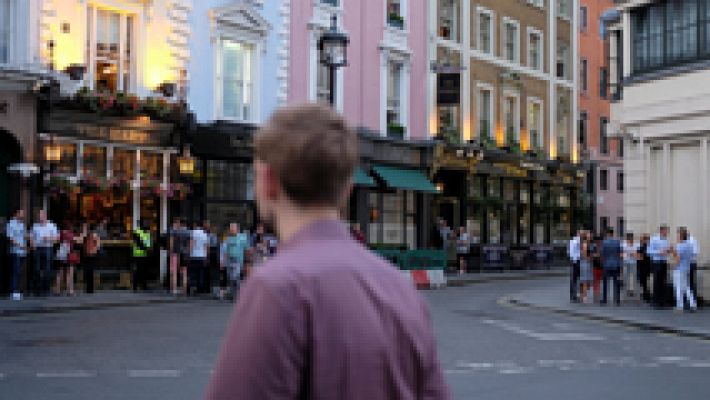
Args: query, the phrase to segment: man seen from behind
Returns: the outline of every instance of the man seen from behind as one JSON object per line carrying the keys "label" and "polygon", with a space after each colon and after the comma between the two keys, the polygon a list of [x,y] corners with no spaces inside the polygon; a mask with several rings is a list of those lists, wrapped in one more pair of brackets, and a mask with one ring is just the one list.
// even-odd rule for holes
{"label": "man seen from behind", "polygon": [[278,253],[257,269],[244,286],[227,331],[206,399],[369,399],[449,399],[449,394],[440,368],[428,309],[423,299],[395,267],[368,251],[353,239],[347,226],[339,218],[339,211],[349,197],[353,172],[358,159],[358,135],[331,109],[316,104],[280,109],[255,136],[254,149],[255,191],[260,217],[276,229],[280,245]]}

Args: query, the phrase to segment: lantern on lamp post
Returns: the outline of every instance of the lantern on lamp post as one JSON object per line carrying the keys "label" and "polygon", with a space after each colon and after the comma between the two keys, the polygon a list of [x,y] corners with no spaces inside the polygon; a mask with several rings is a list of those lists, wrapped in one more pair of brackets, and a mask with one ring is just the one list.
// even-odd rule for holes
{"label": "lantern on lamp post", "polygon": [[178,168],[181,175],[186,176],[190,176],[194,174],[195,166],[195,159],[191,156],[190,152],[189,147],[185,146],[183,152],[181,156],[177,158]]}
{"label": "lantern on lamp post", "polygon": [[334,14],[331,19],[331,25],[329,29],[324,32],[318,40],[319,62],[328,68],[329,72],[329,102],[332,107],[335,103],[335,77],[337,69],[348,65],[347,54],[347,48],[349,44],[349,37],[344,33],[339,31],[337,25],[337,18]]}

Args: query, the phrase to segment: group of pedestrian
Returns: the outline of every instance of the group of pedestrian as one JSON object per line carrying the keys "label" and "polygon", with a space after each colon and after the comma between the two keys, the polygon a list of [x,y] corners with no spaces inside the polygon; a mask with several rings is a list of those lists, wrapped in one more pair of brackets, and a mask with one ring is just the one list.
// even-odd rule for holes
{"label": "group of pedestrian", "polygon": [[222,300],[229,291],[236,300],[240,280],[249,275],[251,269],[257,267],[267,259],[275,254],[277,245],[275,236],[267,234],[263,224],[258,224],[253,235],[241,230],[239,224],[234,222],[229,224],[221,240],[219,234],[213,229],[208,221],[188,227],[184,220],[176,217],[168,233],[169,267],[169,291],[175,295],[187,295],[211,293],[212,283],[210,272],[213,266],[219,265],[220,280],[218,296]]}
{"label": "group of pedestrian", "polygon": [[463,274],[467,272],[468,265],[467,265],[470,253],[471,243],[470,235],[464,226],[459,227],[457,231],[450,228],[445,218],[438,218],[437,222],[434,227],[434,232],[432,232],[432,247],[436,249],[440,249],[450,253],[455,253],[456,262],[458,267],[459,274]]}
{"label": "group of pedestrian", "polygon": [[[613,229],[607,229],[604,238],[593,236],[590,231],[580,230],[569,243],[568,254],[572,263],[570,286],[570,300],[574,302],[607,304],[609,281],[615,286],[613,300],[616,305],[621,305],[622,286],[628,297],[651,304],[656,308],[662,308],[670,304],[675,295],[675,309],[680,312],[688,308],[691,312],[698,309],[691,280],[696,266],[700,248],[685,226],[678,228],[676,244],[671,244],[669,237],[669,228],[664,224],[652,238],[647,233],[641,236],[640,241],[636,241],[633,233],[626,233],[624,241],[615,237]],[[672,289],[668,284],[669,267],[672,268]]]}
{"label": "group of pedestrian", "polygon": [[19,208],[5,227],[5,233],[9,242],[10,276],[10,291],[12,300],[19,300],[23,298],[19,283],[28,256],[32,254],[33,262],[30,284],[32,293],[36,296],[46,296],[50,294],[54,266],[54,294],[75,296],[74,277],[77,268],[81,268],[84,274],[84,280],[87,293],[93,293],[93,273],[101,246],[101,238],[95,227],[87,223],[75,226],[66,221],[61,231],[48,218],[45,210],[39,210],[37,220],[28,231],[25,220],[25,211]]}

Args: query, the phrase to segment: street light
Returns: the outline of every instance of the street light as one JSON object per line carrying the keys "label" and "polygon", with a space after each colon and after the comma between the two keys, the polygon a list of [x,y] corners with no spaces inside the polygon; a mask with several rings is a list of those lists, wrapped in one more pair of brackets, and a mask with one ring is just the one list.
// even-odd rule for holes
{"label": "street light", "polygon": [[190,152],[189,147],[185,146],[183,152],[182,156],[178,157],[177,161],[180,174],[186,176],[193,175],[195,167],[195,159],[191,156]]}
{"label": "street light", "polygon": [[53,141],[48,142],[50,143],[45,144],[45,161],[51,164],[54,163],[59,163],[61,160],[61,146]]}
{"label": "street light", "polygon": [[347,55],[347,47],[349,43],[349,39],[347,35],[339,31],[337,27],[337,16],[333,15],[331,18],[331,24],[330,29],[324,32],[319,39],[318,43],[319,59],[320,63],[329,68],[329,102],[332,107],[335,103],[335,77],[337,69],[348,65]]}

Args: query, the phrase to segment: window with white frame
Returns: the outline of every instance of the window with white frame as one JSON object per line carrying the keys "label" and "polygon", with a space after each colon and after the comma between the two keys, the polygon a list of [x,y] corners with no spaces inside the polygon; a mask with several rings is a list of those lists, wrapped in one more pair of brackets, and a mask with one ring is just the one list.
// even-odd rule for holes
{"label": "window with white frame", "polygon": [[519,22],[505,18],[502,25],[502,36],[503,56],[508,61],[515,62],[519,62],[519,46],[520,48],[519,39],[520,36],[519,31]]}
{"label": "window with white frame", "polygon": [[505,93],[503,100],[503,114],[505,125],[506,142],[509,144],[514,144],[519,143],[520,136],[519,125],[518,121],[520,120],[519,115],[519,98],[517,94],[511,93]]}
{"label": "window with white frame", "polygon": [[571,12],[570,5],[570,0],[555,0],[557,1],[556,6],[557,4],[557,15],[562,17],[569,18],[570,18],[570,10]]}
{"label": "window with white frame", "polygon": [[91,5],[88,7],[87,18],[88,33],[86,43],[89,62],[89,77],[90,86],[99,91],[112,92],[122,91],[129,92],[133,88],[135,59],[134,43],[136,42],[135,33],[135,15],[101,8]]}
{"label": "window with white frame", "polygon": [[544,55],[543,48],[543,36],[541,31],[534,29],[530,28],[528,31],[528,66],[533,69],[541,71],[543,70],[543,59]]}
{"label": "window with white frame", "polygon": [[588,22],[587,20],[588,16],[588,8],[585,6],[581,6],[579,10],[579,26],[581,31],[585,31],[587,30]]}
{"label": "window with white frame", "polygon": [[493,139],[493,123],[494,119],[493,106],[493,92],[492,87],[484,86],[480,86],[478,92],[478,108],[477,106],[478,137],[481,142]]}
{"label": "window with white frame", "polygon": [[532,5],[539,8],[544,8],[544,1],[546,0],[528,0],[528,4]]}
{"label": "window with white frame", "polygon": [[404,133],[404,125],[402,110],[402,94],[403,66],[400,62],[389,61],[387,68],[387,104],[386,115],[387,131],[388,135],[393,135],[402,136]]}
{"label": "window with white frame", "polygon": [[493,14],[490,10],[479,8],[477,12],[477,40],[478,50],[484,53],[493,54],[493,50],[494,24],[494,19]]}
{"label": "window with white frame", "polygon": [[544,124],[542,108],[542,101],[532,97],[528,102],[528,122],[530,139],[529,137],[530,148],[536,150],[544,150],[544,145],[543,130]]}
{"label": "window with white frame", "polygon": [[405,0],[387,0],[387,21],[388,25],[396,28],[403,29],[405,24]]}
{"label": "window with white frame", "polygon": [[10,59],[11,32],[12,20],[12,6],[13,0],[0,0],[0,63],[8,63]]}
{"label": "window with white frame", "polygon": [[440,38],[455,41],[459,41],[459,0],[436,0],[438,4],[438,34]]}
{"label": "window with white frame", "polygon": [[254,55],[254,45],[228,40],[223,40],[221,47],[221,76],[222,80],[221,91],[221,118],[243,121],[249,121],[254,118],[253,111],[253,98],[252,87],[253,83],[252,68],[252,62]]}
{"label": "window with white frame", "polygon": [[556,74],[557,78],[562,79],[569,79],[570,71],[570,55],[569,44],[562,42],[558,42],[557,46],[556,61]]}

